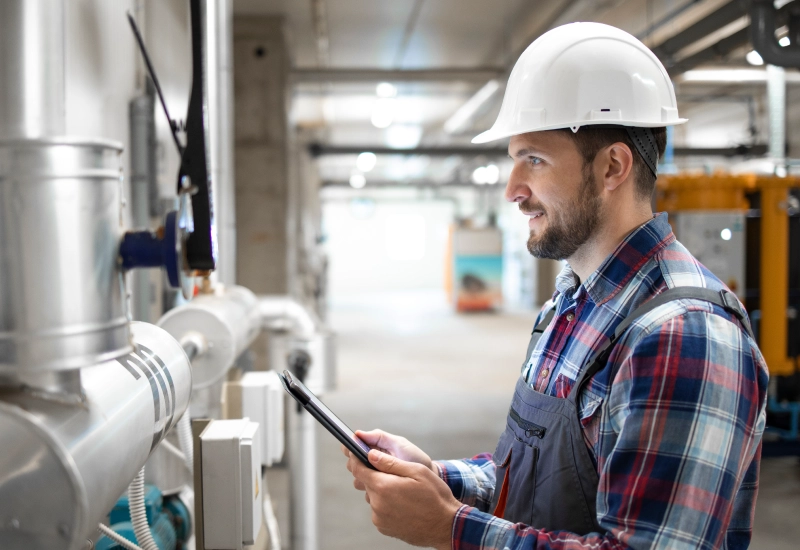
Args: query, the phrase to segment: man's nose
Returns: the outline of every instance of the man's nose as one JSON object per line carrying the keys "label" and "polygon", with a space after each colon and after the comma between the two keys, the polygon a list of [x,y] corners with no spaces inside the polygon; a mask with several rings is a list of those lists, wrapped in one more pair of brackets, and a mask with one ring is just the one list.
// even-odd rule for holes
{"label": "man's nose", "polygon": [[531,197],[531,191],[524,176],[525,170],[519,165],[515,164],[509,177],[504,193],[505,199],[509,202],[521,203]]}

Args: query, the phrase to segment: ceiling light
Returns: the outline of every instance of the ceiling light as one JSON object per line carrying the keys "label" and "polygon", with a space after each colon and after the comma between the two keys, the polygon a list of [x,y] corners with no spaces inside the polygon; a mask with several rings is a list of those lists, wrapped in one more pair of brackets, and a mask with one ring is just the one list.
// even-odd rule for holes
{"label": "ceiling light", "polygon": [[486,167],[480,166],[473,171],[472,176],[472,180],[475,184],[479,185],[483,185],[489,182],[488,181],[486,171]]}
{"label": "ceiling light", "polygon": [[377,160],[377,158],[375,154],[371,152],[363,152],[358,155],[356,162],[356,166],[358,170],[364,173],[371,171],[375,167]]}
{"label": "ceiling light", "polygon": [[720,236],[723,240],[728,241],[732,240],[732,231],[728,228],[726,228],[721,231]]}
{"label": "ceiling light", "polygon": [[350,186],[355,189],[360,189],[364,187],[366,183],[366,179],[364,175],[360,173],[355,173],[351,175],[349,180]]}
{"label": "ceiling light", "polygon": [[499,167],[493,164],[487,165],[484,170],[484,176],[486,180],[486,183],[493,185],[498,183],[499,179]]}
{"label": "ceiling light", "polygon": [[395,86],[388,82],[382,82],[377,85],[376,89],[376,93],[378,97],[385,98],[391,98],[397,96],[397,90]]}
{"label": "ceiling light", "polygon": [[409,149],[417,147],[421,139],[423,132],[422,126],[416,125],[402,125],[398,124],[390,126],[386,131],[385,138],[387,146],[391,148],[402,149]]}
{"label": "ceiling light", "polygon": [[490,80],[459,108],[444,124],[444,129],[447,133],[452,134],[458,133],[464,130],[466,125],[476,113],[495,93],[499,89],[501,84],[499,80]]}
{"label": "ceiling light", "polygon": [[790,38],[787,36],[783,36],[785,37],[780,38],[778,42],[781,47],[786,47],[786,46],[790,45]]}
{"label": "ceiling light", "polygon": [[746,60],[749,64],[759,66],[764,64],[763,58],[761,56],[757,51],[752,50],[746,54]]}
{"label": "ceiling light", "polygon": [[378,128],[386,128],[390,126],[394,120],[395,100],[391,98],[380,98],[375,103],[372,114],[371,121],[374,126]]}

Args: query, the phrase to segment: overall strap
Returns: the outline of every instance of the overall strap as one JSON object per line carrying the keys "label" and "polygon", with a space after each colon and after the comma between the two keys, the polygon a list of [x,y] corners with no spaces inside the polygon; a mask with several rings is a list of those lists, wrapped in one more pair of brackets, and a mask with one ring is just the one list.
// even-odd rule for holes
{"label": "overall strap", "polygon": [[554,302],[552,307],[548,311],[542,319],[534,328],[531,334],[533,336],[538,335],[537,340],[550,324],[554,316],[556,311],[556,306]]}
{"label": "overall strap", "polygon": [[709,302],[721,307],[736,317],[749,336],[755,340],[748,316],[733,293],[725,289],[718,291],[697,287],[677,287],[665,291],[641,305],[619,323],[611,337],[606,341],[592,357],[587,367],[577,378],[568,399],[574,401],[585,383],[605,365],[615,344],[626,330],[636,319],[669,302],[682,299],[694,299]]}
{"label": "overall strap", "polygon": [[[536,324],[532,331],[531,336],[526,353],[526,362],[530,359],[531,354],[536,346],[542,335],[551,322],[555,314],[556,309],[555,302],[552,307],[548,310],[540,322]],[[524,370],[527,363],[523,363],[522,370]]]}

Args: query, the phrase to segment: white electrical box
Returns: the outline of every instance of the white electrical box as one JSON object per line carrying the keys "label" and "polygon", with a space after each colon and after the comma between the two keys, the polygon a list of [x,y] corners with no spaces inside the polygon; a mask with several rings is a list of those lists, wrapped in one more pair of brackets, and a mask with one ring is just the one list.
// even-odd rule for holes
{"label": "white electrical box", "polygon": [[201,436],[204,535],[206,548],[217,550],[241,550],[243,546],[253,544],[261,527],[262,510],[261,477],[261,453],[263,445],[260,440],[259,424],[245,418],[234,420],[214,420],[203,432]]}
{"label": "white electrical box", "polygon": [[284,452],[284,411],[286,395],[276,371],[252,371],[244,374],[239,383],[241,387],[241,408],[242,416],[259,422],[262,427],[262,459],[264,465],[269,466],[281,460]]}

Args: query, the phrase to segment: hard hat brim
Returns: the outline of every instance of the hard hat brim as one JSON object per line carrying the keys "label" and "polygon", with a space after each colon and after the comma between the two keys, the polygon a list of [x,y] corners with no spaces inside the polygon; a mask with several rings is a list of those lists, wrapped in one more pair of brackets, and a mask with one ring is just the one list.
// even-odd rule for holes
{"label": "hard hat brim", "polygon": [[685,123],[689,120],[684,118],[680,118],[667,122],[661,121],[655,122],[651,122],[616,120],[612,122],[607,120],[587,121],[574,125],[556,124],[512,131],[499,131],[492,128],[479,134],[472,139],[470,143],[481,144],[502,139],[533,132],[561,129],[568,129],[600,125],[607,126],[609,125],[650,128],[654,128],[679,125]]}

